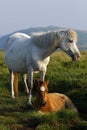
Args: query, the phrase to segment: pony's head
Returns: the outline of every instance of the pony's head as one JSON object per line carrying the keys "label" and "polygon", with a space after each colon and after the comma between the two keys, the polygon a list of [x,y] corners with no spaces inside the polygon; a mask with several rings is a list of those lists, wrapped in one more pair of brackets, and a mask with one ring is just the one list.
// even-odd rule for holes
{"label": "pony's head", "polygon": [[48,87],[48,81],[41,82],[43,81],[39,80],[36,80],[36,84],[35,85],[38,98],[38,103],[39,101],[40,106],[45,106],[45,105],[47,101],[47,97],[48,89],[47,85]]}
{"label": "pony's head", "polygon": [[71,29],[69,29],[65,31],[61,31],[59,32],[61,40],[60,48],[69,55],[72,59],[74,61],[78,60],[81,56],[80,52],[76,44],[77,40],[77,36],[76,32]]}

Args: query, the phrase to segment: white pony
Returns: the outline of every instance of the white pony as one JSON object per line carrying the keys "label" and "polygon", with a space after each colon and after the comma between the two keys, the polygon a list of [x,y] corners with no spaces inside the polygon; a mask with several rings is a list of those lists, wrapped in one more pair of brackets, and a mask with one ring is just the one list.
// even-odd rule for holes
{"label": "white pony", "polygon": [[47,68],[47,66],[49,62],[50,58],[49,56],[58,48],[60,48],[72,58],[72,60],[76,61],[77,59],[81,57],[81,56],[76,44],[77,40],[77,36],[75,31],[71,29],[67,29],[69,30],[51,31],[43,34],[37,35],[36,34],[31,36],[31,39],[29,36],[22,33],[16,33],[10,36],[7,41],[6,46],[4,59],[5,63],[10,71],[11,73],[11,85],[13,85],[13,79],[14,81],[13,72],[18,72],[23,74],[27,73],[28,75],[28,82],[29,92],[27,104],[31,106],[32,105],[31,98],[32,91],[33,85],[33,74],[35,71],[39,71],[40,75],[41,82],[42,81],[44,81],[45,76]]}

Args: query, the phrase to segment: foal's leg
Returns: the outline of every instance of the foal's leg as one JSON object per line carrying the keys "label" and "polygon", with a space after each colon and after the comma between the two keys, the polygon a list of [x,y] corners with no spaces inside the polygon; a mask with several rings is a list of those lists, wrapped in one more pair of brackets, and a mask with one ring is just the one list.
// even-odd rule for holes
{"label": "foal's leg", "polygon": [[29,93],[27,101],[27,105],[31,107],[32,106],[31,97],[32,99],[32,94],[33,82],[33,70],[34,69],[30,68],[28,70],[28,81],[29,89]]}
{"label": "foal's leg", "polygon": [[26,74],[23,74],[22,77],[24,84],[26,91],[27,94],[29,94],[29,90],[28,87]]}

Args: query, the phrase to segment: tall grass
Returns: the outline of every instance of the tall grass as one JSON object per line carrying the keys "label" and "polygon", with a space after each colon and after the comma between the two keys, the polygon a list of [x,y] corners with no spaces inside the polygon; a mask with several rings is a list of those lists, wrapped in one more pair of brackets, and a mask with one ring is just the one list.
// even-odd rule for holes
{"label": "tall grass", "polygon": [[[16,99],[12,99],[10,96],[10,90],[9,75],[8,70],[3,60],[3,52],[0,53],[0,129],[5,130],[7,130],[12,129],[12,130],[20,128],[25,130],[29,128],[32,128],[38,130],[52,130],[66,130],[71,129],[75,130],[80,130],[80,128],[86,129],[87,127],[87,51],[83,51],[81,52],[82,56],[80,60],[77,62],[72,62],[70,58],[64,53],[60,51],[59,52],[55,52],[51,57],[50,63],[49,63],[46,75],[46,80],[49,80],[49,92],[60,92],[65,94],[69,96],[77,107],[79,113],[76,113],[70,110],[66,110],[58,112],[52,113],[46,115],[42,115],[36,112],[35,110],[31,110],[27,109],[26,104],[26,96],[24,92],[24,88],[21,79],[20,75],[19,78],[19,95]],[[34,75],[34,79],[38,78],[38,74]]]}

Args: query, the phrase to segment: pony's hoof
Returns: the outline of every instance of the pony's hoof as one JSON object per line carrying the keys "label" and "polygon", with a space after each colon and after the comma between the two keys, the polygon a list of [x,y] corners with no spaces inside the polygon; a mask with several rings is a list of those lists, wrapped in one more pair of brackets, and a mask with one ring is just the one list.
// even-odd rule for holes
{"label": "pony's hoof", "polygon": [[15,96],[13,93],[12,93],[10,93],[11,98],[13,98],[14,100]]}
{"label": "pony's hoof", "polygon": [[13,99],[15,99],[15,96],[12,96]]}

